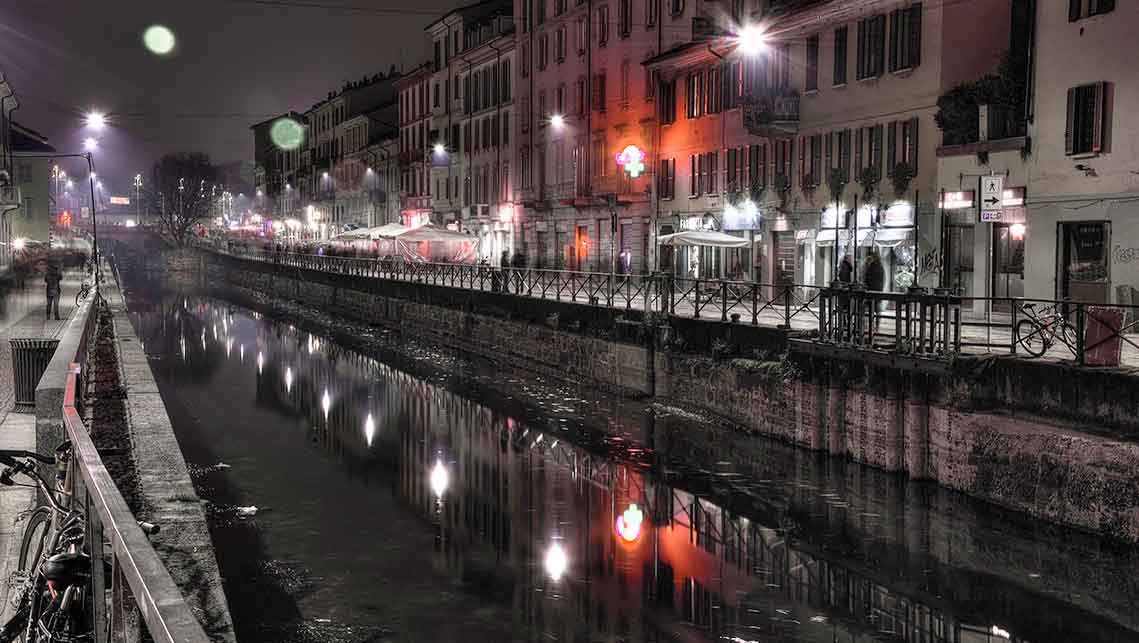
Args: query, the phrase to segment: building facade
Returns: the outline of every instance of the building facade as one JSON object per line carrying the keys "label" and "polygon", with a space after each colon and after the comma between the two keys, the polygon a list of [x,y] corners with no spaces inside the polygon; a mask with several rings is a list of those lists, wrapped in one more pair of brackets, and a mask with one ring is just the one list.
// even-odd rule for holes
{"label": "building facade", "polygon": [[8,213],[5,222],[6,233],[14,240],[19,239],[49,242],[53,225],[53,205],[52,176],[53,160],[47,156],[55,153],[55,149],[47,143],[47,139],[36,131],[16,123],[11,123],[11,135],[13,178],[20,195],[20,207]]}
{"label": "building facade", "polygon": [[430,64],[424,64],[401,77],[395,84],[398,93],[399,127],[399,147],[398,162],[400,169],[400,223],[409,226],[415,226],[431,222],[432,207],[429,187],[430,177],[429,150],[434,146],[429,141],[431,114],[428,104],[428,96],[432,72]]}

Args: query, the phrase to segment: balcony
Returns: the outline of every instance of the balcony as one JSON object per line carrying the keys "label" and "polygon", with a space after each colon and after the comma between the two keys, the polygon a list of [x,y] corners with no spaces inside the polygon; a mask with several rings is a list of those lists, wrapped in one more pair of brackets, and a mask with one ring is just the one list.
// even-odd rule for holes
{"label": "balcony", "polygon": [[7,207],[20,206],[22,203],[20,188],[15,186],[0,186],[0,206]]}
{"label": "balcony", "polygon": [[621,171],[604,176],[591,178],[591,191],[593,196],[604,199],[609,195],[615,195],[618,202],[629,203],[647,201],[651,193],[650,176],[647,172],[636,178],[630,178],[625,172]]}
{"label": "balcony", "polygon": [[750,94],[743,97],[742,102],[743,125],[751,135],[764,137],[779,138],[797,134],[799,126],[799,93],[789,89],[773,89]]}
{"label": "balcony", "polygon": [[400,199],[400,206],[401,210],[427,210],[431,208],[431,201],[429,196],[423,195],[413,195],[401,194]]}

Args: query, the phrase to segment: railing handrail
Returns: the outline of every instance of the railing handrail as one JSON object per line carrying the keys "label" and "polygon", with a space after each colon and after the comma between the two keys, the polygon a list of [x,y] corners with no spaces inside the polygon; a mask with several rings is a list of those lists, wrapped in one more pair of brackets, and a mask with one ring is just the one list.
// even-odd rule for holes
{"label": "railing handrail", "polygon": [[[134,516],[103,462],[76,408],[79,365],[73,363],[67,378],[63,401],[63,421],[72,449],[72,465],[82,478],[86,494],[98,517],[99,523],[110,539],[117,571],[129,586],[150,635],[156,643],[206,643],[210,640]],[[93,551],[102,547],[102,542],[88,543]],[[101,564],[101,553],[96,555],[95,562]]]}

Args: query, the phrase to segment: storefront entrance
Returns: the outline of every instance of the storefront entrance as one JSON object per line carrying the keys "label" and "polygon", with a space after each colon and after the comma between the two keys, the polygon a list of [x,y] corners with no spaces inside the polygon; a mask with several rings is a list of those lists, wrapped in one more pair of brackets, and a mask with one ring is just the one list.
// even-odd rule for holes
{"label": "storefront entrance", "polygon": [[1060,245],[1058,256],[1059,265],[1058,294],[1061,299],[1101,304],[1110,303],[1110,279],[1108,253],[1110,246],[1110,221],[1094,221],[1074,223],[1059,223],[1058,237]]}
{"label": "storefront entrance", "polygon": [[[1024,240],[1025,228],[1023,224],[993,223],[992,228],[993,266],[991,290],[994,298],[1012,298],[1024,296]],[[998,300],[993,303],[994,310],[1007,312],[1011,307],[1011,302]]]}

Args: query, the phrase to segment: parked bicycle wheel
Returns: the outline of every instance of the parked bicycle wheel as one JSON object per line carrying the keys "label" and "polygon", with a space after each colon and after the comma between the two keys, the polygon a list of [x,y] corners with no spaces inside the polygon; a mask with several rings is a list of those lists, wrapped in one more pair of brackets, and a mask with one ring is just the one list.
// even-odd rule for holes
{"label": "parked bicycle wheel", "polygon": [[85,282],[75,296],[75,305],[77,308],[80,304],[86,297],[90,290],[90,288]]}
{"label": "parked bicycle wheel", "polygon": [[1043,355],[1048,348],[1049,342],[1046,336],[1047,331],[1044,326],[1030,319],[1025,319],[1018,322],[1015,328],[1016,336],[1016,340],[1024,349],[1028,354],[1034,357],[1039,357]]}
{"label": "parked bicycle wheel", "polygon": [[30,618],[34,610],[38,612],[40,601],[36,599],[38,595],[36,574],[46,546],[51,526],[51,511],[46,507],[37,507],[27,518],[17,562],[18,566],[15,578],[21,579],[21,587],[15,588],[19,595],[10,597],[16,612],[0,629],[0,643],[10,643],[16,641],[26,641],[29,620],[34,623],[38,618]]}

